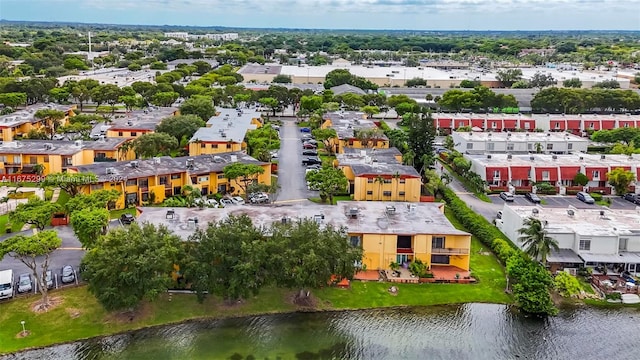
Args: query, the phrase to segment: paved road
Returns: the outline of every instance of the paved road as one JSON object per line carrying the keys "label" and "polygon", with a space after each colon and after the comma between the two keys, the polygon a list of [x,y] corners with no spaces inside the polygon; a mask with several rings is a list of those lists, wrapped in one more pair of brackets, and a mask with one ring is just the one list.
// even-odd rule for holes
{"label": "paved road", "polygon": [[280,188],[275,202],[290,202],[300,200],[305,200],[310,197],[317,196],[317,192],[307,190],[306,182],[304,179],[306,167],[301,165],[303,158],[301,154],[302,150],[301,135],[298,128],[295,123],[295,120],[289,119],[283,119],[283,124],[280,129],[281,135],[281,148],[279,152],[278,181]]}
{"label": "paved road", "polygon": [[[467,191],[464,187],[454,176],[450,174],[451,182],[448,186],[450,188],[456,193],[458,197],[466,203],[470,208],[484,217],[491,222],[495,219],[496,213],[503,208],[503,204],[490,203],[480,200],[472,193]],[[439,164],[436,164],[437,172],[441,173],[442,171],[447,172],[447,168],[441,168]]]}

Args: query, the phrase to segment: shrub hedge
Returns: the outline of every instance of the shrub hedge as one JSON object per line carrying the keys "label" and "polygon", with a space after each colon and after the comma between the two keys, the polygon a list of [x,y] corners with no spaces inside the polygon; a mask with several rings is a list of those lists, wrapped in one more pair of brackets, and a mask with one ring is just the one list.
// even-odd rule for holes
{"label": "shrub hedge", "polygon": [[541,264],[532,260],[497,228],[483,217],[469,208],[451,189],[447,188],[444,193],[444,198],[448,206],[461,224],[494,252],[498,258],[506,267],[507,273],[513,282],[512,290],[515,298],[521,310],[528,313],[546,315],[553,315],[558,311],[553,304],[549,292],[553,286],[553,280],[550,274]]}

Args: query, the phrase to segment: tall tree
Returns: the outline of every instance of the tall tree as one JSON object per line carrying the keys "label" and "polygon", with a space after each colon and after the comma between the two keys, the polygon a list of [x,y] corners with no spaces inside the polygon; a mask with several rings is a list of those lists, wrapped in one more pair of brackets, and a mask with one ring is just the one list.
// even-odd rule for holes
{"label": "tall tree", "polygon": [[66,116],[64,112],[59,110],[51,109],[40,109],[35,112],[34,117],[37,119],[42,121],[47,133],[50,137],[52,139],[58,128],[62,125],[62,121]]}
{"label": "tall tree", "polygon": [[41,184],[41,187],[50,187],[59,188],[63,190],[73,197],[79,193],[80,188],[86,185],[92,184],[98,182],[98,177],[92,173],[54,173],[47,176]]}
{"label": "tall tree", "polygon": [[630,184],[636,180],[634,172],[620,168],[615,168],[606,174],[608,181],[613,187],[616,194],[621,196],[627,193]]}
{"label": "tall tree", "polygon": [[180,107],[180,111],[182,115],[187,115],[191,114],[196,115],[201,119],[206,122],[213,116],[216,114],[211,97],[199,95],[194,95],[185,101]]}
{"label": "tall tree", "polygon": [[84,248],[87,249],[92,248],[100,236],[105,233],[110,219],[110,212],[105,208],[91,208],[89,209],[72,213],[70,217],[70,223],[74,233]]}
{"label": "tall tree", "polygon": [[269,259],[266,255],[266,239],[262,230],[254,226],[251,220],[247,215],[231,216],[216,223],[209,223],[206,229],[198,229],[189,239],[195,244],[187,256],[188,260],[185,269],[185,276],[191,280],[200,300],[208,293],[222,297],[224,301],[230,303],[240,299],[245,299],[252,295],[257,295],[259,291],[271,278],[267,271]]}
{"label": "tall tree", "polygon": [[336,147],[335,141],[337,140],[337,133],[335,129],[331,128],[322,129],[318,128],[311,131],[316,140],[323,142],[325,150],[327,150],[331,156],[336,151],[335,147]]}
{"label": "tall tree", "polygon": [[522,79],[522,70],[518,69],[506,69],[497,71],[496,75],[496,79],[501,82],[504,87],[510,87],[516,82]]}
{"label": "tall tree", "polygon": [[88,289],[107,310],[133,309],[139,305],[142,300],[154,300],[159,294],[166,292],[172,281],[170,275],[182,252],[182,240],[164,226],[157,227],[151,224],[145,223],[141,225],[134,223],[124,228],[118,228],[110,231],[96,242],[93,248],[88,251],[82,261],[83,277],[88,283]]}
{"label": "tall tree", "polygon": [[265,172],[262,166],[254,164],[247,164],[238,162],[233,164],[227,165],[223,170],[225,178],[229,180],[235,180],[242,190],[245,198],[247,197],[247,188],[252,182],[257,181],[259,175]]}
{"label": "tall tree", "polygon": [[522,242],[525,249],[525,253],[529,255],[532,259],[541,261],[543,265],[546,265],[548,256],[552,250],[559,250],[558,243],[555,239],[548,236],[543,224],[540,219],[529,217],[523,221],[523,227],[518,230],[519,238]]}
{"label": "tall tree", "polygon": [[278,285],[299,290],[296,301],[301,304],[307,303],[310,289],[325,287],[332,277],[352,279],[362,258],[362,249],[360,244],[351,244],[348,240],[345,228],[337,229],[328,224],[320,224],[314,219],[306,219],[291,223],[275,223],[271,229],[271,240],[277,250],[270,257],[271,263],[277,266],[278,271],[274,271],[273,275]]}
{"label": "tall tree", "polygon": [[309,183],[310,188],[319,190],[321,198],[325,201],[328,197],[330,204],[333,204],[333,197],[337,194],[344,193],[348,190],[349,183],[343,172],[339,169],[329,166],[325,166],[318,170],[308,172],[305,177],[307,182]]}
{"label": "tall tree", "polygon": [[405,122],[408,126],[408,137],[407,142],[409,149],[411,149],[415,155],[414,159],[420,159],[420,162],[416,162],[414,166],[420,172],[425,160],[427,165],[430,166],[435,162],[434,156],[433,143],[435,139],[435,129],[433,119],[430,114],[411,114],[407,118]]}
{"label": "tall tree", "polygon": [[15,210],[8,214],[11,221],[21,223],[30,224],[42,231],[47,226],[51,224],[52,217],[54,214],[62,211],[61,205],[43,200],[35,196],[29,198],[28,203],[22,203],[17,205]]}
{"label": "tall tree", "polygon": [[199,128],[206,126],[206,123],[196,115],[182,115],[165,118],[156,126],[156,132],[165,133],[174,137],[178,142],[182,142],[184,139],[189,140]]}
{"label": "tall tree", "polygon": [[551,74],[545,74],[541,72],[536,72],[532,77],[529,82],[529,83],[531,87],[541,89],[545,87],[556,85],[557,81],[555,80]]}
{"label": "tall tree", "polygon": [[148,158],[157,156],[168,155],[173,150],[177,149],[179,146],[178,140],[169,134],[160,132],[153,133],[146,133],[133,140],[132,144],[134,151],[139,158]]}
{"label": "tall tree", "polygon": [[56,249],[61,247],[62,241],[55,230],[42,231],[30,236],[18,235],[8,239],[0,243],[0,260],[8,255],[20,261],[31,270],[35,280],[42,295],[41,301],[38,307],[43,310],[47,310],[50,304],[46,279],[46,274],[48,270],[50,254]]}

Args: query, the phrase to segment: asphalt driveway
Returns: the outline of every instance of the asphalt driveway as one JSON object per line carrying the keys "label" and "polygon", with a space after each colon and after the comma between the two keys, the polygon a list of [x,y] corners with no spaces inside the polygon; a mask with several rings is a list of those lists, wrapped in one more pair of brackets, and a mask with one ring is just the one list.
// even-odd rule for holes
{"label": "asphalt driveway", "polygon": [[308,190],[306,185],[305,174],[306,167],[302,165],[303,156],[301,155],[302,149],[301,135],[298,127],[293,119],[283,119],[283,124],[280,128],[281,139],[281,147],[278,156],[278,183],[280,188],[275,202],[287,202],[305,200],[311,197],[317,196],[317,192]]}

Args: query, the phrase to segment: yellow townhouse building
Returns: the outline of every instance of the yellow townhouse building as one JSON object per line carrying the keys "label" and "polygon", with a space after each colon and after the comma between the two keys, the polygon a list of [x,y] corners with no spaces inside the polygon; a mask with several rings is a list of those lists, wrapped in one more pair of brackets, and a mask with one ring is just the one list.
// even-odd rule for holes
{"label": "yellow townhouse building", "polygon": [[109,138],[136,138],[144,134],[154,132],[158,124],[165,118],[179,115],[179,109],[171,107],[158,107],[152,106],[143,110],[138,110],[115,116],[110,125],[103,126],[103,135]]}
{"label": "yellow townhouse building", "polygon": [[60,126],[67,124],[68,118],[75,115],[74,110],[78,107],[75,105],[41,104],[34,104],[26,108],[7,115],[0,116],[0,139],[5,142],[13,141],[27,135],[30,130],[35,129],[40,129],[46,125],[46,119],[36,119],[34,116],[38,110],[58,110],[65,113],[65,118],[60,121]]}
{"label": "yellow townhouse building", "polygon": [[246,149],[246,144],[244,140],[247,132],[262,127],[261,113],[257,111],[246,109],[239,109],[217,108],[216,114],[207,121],[206,127],[198,129],[189,142],[189,154],[192,156],[207,154],[212,154],[241,151]]}
{"label": "yellow townhouse building", "polygon": [[411,166],[403,165],[401,161],[402,155],[396,148],[376,149],[360,149],[346,148],[344,153],[338,154],[336,159],[337,167],[341,169],[349,181],[349,191],[354,200],[373,201],[397,201],[416,202],[420,201],[422,183],[420,174]]}
{"label": "yellow townhouse building", "polygon": [[81,189],[84,194],[103,189],[109,190],[114,189],[119,191],[121,195],[116,204],[117,208],[123,208],[128,205],[141,205],[145,203],[160,203],[169,197],[181,194],[183,186],[189,185],[199,190],[202,195],[217,194],[240,194],[241,188],[235,179],[228,180],[224,176],[224,168],[228,165],[238,162],[263,166],[265,171],[257,177],[256,181],[267,185],[271,185],[271,164],[261,162],[241,152],[171,158],[167,156],[141,160],[125,161],[78,166],[69,169],[68,172],[83,173],[92,173],[98,176],[98,182],[94,184],[88,184]]}
{"label": "yellow townhouse building", "polygon": [[[203,223],[218,221],[232,215],[248,214],[256,225],[269,226],[274,223],[295,222],[302,219],[311,219],[323,226],[346,229],[347,239],[352,246],[361,247],[363,251],[362,263],[369,270],[389,270],[391,263],[406,265],[419,259],[433,270],[438,267],[452,269],[454,273],[468,271],[470,267],[471,234],[456,229],[444,215],[444,203],[420,203],[341,201],[334,207],[312,203],[306,204],[283,204],[276,207],[252,206],[230,206],[223,209],[175,209],[181,219],[185,219],[196,216]],[[156,208],[143,208],[139,220],[155,223],[165,223],[163,210]],[[168,225],[181,236],[188,237],[193,230],[185,231],[184,223],[177,222]]]}
{"label": "yellow townhouse building", "polygon": [[334,147],[334,153],[342,153],[348,148],[362,149],[373,148],[382,149],[389,148],[389,141],[380,128],[371,120],[367,118],[366,114],[359,112],[351,112],[340,111],[325,114],[325,118],[321,128],[325,129],[330,128],[335,129],[337,135],[336,139],[330,140]]}
{"label": "yellow townhouse building", "polygon": [[8,175],[15,174],[32,174],[45,175],[63,172],[73,166],[92,164],[98,162],[110,162],[120,160],[134,159],[135,155],[129,146],[124,145],[129,141],[126,139],[105,139],[96,141],[88,141],[78,140],[74,141],[26,140],[3,142],[0,146],[0,174]]}

